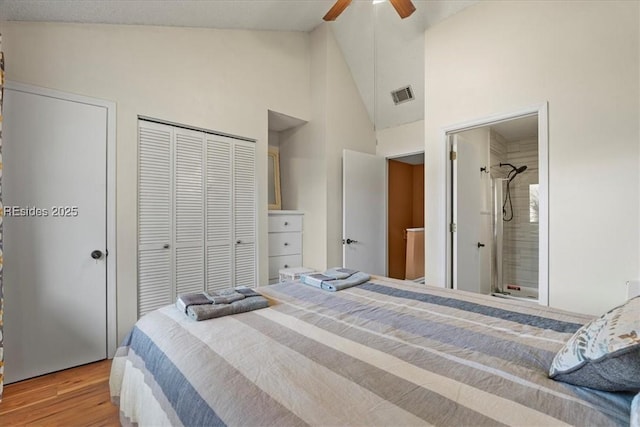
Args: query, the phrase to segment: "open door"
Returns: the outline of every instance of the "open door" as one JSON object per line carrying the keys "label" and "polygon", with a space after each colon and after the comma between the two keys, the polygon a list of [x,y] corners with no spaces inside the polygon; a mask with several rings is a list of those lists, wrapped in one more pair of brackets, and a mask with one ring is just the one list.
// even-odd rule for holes
{"label": "open door", "polygon": [[455,226],[452,235],[453,258],[452,267],[452,288],[488,294],[490,293],[491,237],[491,212],[489,206],[485,206],[488,192],[485,187],[489,182],[488,147],[478,143],[470,141],[460,134],[456,134],[451,138],[452,165],[453,215],[452,222]]}
{"label": "open door", "polygon": [[386,210],[385,206],[386,180],[386,166],[385,159],[374,155],[347,150],[343,150],[343,266],[376,275],[386,275]]}

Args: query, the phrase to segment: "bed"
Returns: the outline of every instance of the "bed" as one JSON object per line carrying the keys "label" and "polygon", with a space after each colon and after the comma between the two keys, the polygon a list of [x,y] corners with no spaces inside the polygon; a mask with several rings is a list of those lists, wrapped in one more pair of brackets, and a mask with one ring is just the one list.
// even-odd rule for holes
{"label": "bed", "polygon": [[605,392],[554,381],[547,377],[549,365],[561,346],[591,317],[550,309],[536,304],[419,285],[378,277],[365,284],[337,292],[329,292],[293,282],[258,288],[270,303],[269,308],[195,323],[171,305],[145,315],[135,325],[113,359],[110,384],[113,403],[119,404],[122,424],[203,426],[216,425],[256,426],[261,425],[441,425],[452,426],[475,425],[629,425],[632,394]]}

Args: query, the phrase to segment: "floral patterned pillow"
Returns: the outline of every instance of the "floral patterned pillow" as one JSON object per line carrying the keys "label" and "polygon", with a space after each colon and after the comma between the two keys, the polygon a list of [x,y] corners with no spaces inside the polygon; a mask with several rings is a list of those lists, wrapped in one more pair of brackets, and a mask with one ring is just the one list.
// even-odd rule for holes
{"label": "floral patterned pillow", "polygon": [[624,304],[611,310],[600,317],[586,324],[576,332],[556,355],[550,368],[549,377],[556,380],[578,385],[606,391],[640,391],[640,296],[629,300]]}

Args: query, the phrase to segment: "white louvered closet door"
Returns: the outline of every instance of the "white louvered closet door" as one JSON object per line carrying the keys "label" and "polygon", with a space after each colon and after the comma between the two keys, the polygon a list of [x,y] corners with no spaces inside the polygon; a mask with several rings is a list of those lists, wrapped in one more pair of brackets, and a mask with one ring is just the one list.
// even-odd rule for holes
{"label": "white louvered closet door", "polygon": [[138,211],[138,315],[141,316],[152,310],[174,302],[178,294],[213,290],[240,285],[256,286],[256,223],[255,156],[254,143],[192,130],[140,120],[139,124]]}
{"label": "white louvered closet door", "polygon": [[174,226],[175,270],[175,289],[176,295],[194,292],[202,292],[204,288],[204,241],[205,237],[204,212],[204,173],[203,169],[204,147],[204,133],[180,128],[175,128],[174,183]]}
{"label": "white louvered closet door", "polygon": [[172,277],[173,276],[170,246],[171,242],[172,218],[171,177],[173,128],[169,126],[141,121],[139,126],[138,203],[138,317],[158,307],[171,303]]}
{"label": "white louvered closet door", "polygon": [[207,290],[212,291],[229,287],[233,285],[233,201],[232,195],[233,191],[232,183],[233,179],[232,149],[233,143],[230,139],[214,135],[207,135],[206,176],[207,197],[206,202],[206,218],[207,240],[206,244]]}
{"label": "white louvered closet door", "polygon": [[256,286],[256,193],[255,170],[255,144],[243,141],[234,142],[233,158],[234,176],[233,182],[234,230],[235,249],[234,266],[234,281],[236,286],[244,285],[249,286]]}

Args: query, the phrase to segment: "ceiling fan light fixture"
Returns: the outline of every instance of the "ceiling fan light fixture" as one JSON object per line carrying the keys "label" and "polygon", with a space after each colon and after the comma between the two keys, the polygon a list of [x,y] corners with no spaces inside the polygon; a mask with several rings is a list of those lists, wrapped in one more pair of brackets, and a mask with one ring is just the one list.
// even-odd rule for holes
{"label": "ceiling fan light fixture", "polygon": [[323,20],[328,21],[334,21],[346,8],[353,0],[337,0],[336,2],[323,18]]}
{"label": "ceiling fan light fixture", "polygon": [[[416,10],[411,0],[389,0],[401,19],[407,18],[409,16]],[[323,18],[326,21],[334,21],[346,8],[353,0],[336,0],[336,2]],[[387,0],[373,0],[373,4],[379,4]]]}

